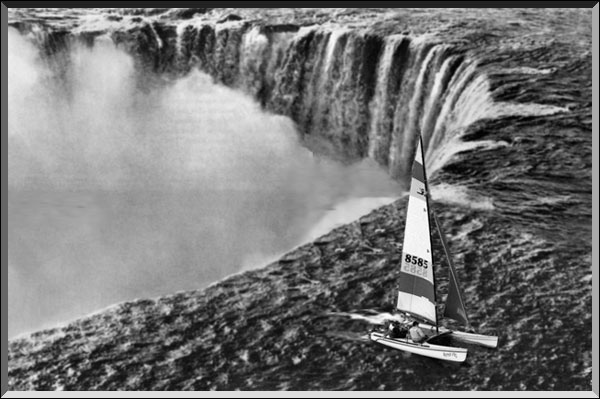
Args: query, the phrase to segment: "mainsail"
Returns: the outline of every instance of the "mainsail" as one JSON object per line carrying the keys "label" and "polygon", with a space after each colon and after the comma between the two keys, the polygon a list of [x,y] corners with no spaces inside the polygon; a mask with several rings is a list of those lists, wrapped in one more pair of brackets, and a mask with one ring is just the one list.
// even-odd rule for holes
{"label": "mainsail", "polygon": [[424,164],[423,148],[420,136],[419,142],[412,169],[412,178],[407,210],[399,285],[399,292],[397,304],[397,309],[420,317],[437,325],[435,287],[432,260],[432,254],[429,219],[429,207],[427,193],[427,185]]}

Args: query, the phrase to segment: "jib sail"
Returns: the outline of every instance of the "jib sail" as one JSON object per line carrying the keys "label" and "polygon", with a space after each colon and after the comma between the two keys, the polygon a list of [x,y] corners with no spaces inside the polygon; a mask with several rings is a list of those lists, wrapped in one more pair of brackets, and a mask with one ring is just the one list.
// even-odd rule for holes
{"label": "jib sail", "polygon": [[450,254],[439,222],[435,214],[433,215],[436,225],[446,257],[449,267],[449,291],[445,303],[444,316],[461,322],[470,327],[470,323],[467,314],[458,281],[457,273],[452,262]]}

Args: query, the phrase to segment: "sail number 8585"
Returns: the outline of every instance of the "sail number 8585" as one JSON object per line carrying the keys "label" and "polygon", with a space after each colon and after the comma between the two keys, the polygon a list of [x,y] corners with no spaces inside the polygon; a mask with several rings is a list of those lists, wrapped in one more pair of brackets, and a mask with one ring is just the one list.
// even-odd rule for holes
{"label": "sail number 8585", "polygon": [[417,256],[409,254],[405,254],[403,269],[406,272],[420,276],[426,277],[427,275],[428,261]]}

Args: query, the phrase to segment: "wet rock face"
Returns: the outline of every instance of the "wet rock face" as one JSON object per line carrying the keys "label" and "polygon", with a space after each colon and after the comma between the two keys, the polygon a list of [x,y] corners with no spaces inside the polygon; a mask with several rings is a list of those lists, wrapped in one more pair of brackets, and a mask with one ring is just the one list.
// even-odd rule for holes
{"label": "wet rock face", "polygon": [[[589,390],[591,382],[591,192],[591,14],[584,10],[311,10],[246,10],[238,12],[241,19],[217,23],[227,12],[213,9],[181,23],[171,11],[128,12],[110,14],[117,25],[107,30],[114,43],[130,52],[139,64],[143,82],[180,76],[197,67],[221,82],[252,94],[267,109],[293,117],[314,149],[345,159],[372,157],[399,179],[406,178],[418,131],[424,136],[428,157],[436,172],[430,179],[435,210],[444,227],[459,274],[471,322],[482,333],[499,333],[500,345],[496,351],[469,347],[469,367],[459,368],[379,347],[363,339],[370,327],[367,316],[393,310],[405,214],[405,200],[380,209],[301,248],[262,269],[236,275],[205,290],[128,303],[68,325],[9,342],[9,389],[339,390]],[[33,36],[48,57],[55,59],[74,41],[95,39],[98,29],[77,29],[76,17],[63,23],[16,13],[10,25]],[[442,299],[448,291],[442,250],[434,235],[434,259],[441,259],[436,279]]]}

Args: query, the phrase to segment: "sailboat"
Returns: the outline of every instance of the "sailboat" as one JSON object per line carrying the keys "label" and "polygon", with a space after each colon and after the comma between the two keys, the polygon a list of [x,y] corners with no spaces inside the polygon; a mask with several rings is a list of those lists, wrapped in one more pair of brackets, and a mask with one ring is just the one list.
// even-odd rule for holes
{"label": "sailboat", "polygon": [[[433,344],[440,336],[450,336],[462,342],[493,348],[497,347],[498,337],[473,333],[459,285],[458,276],[454,267],[438,220],[431,208],[425,169],[422,140],[420,136],[412,168],[412,175],[404,235],[403,249],[400,268],[399,290],[396,309],[403,312],[411,318],[419,322],[419,327],[429,337],[422,343],[413,342],[409,335],[404,338],[393,338],[380,331],[371,331],[369,336],[372,341],[396,349],[420,355],[453,362],[465,362],[468,349],[457,347]],[[433,216],[449,266],[449,291],[445,301],[444,317],[452,319],[464,324],[470,332],[453,330],[439,325],[436,305],[437,301],[431,237],[430,216]]]}

